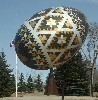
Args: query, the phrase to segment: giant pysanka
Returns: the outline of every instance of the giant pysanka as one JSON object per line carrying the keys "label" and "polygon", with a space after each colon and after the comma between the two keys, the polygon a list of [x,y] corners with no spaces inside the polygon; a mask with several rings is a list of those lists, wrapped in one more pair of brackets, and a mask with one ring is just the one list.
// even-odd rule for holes
{"label": "giant pysanka", "polygon": [[25,21],[23,25],[22,24],[18,31],[15,38],[15,49],[18,56],[21,61],[22,62],[27,66],[33,69],[47,69],[50,67],[55,67],[59,66],[65,62],[65,61],[70,59],[76,52],[81,46],[85,39],[87,34],[88,28],[88,24],[87,19],[83,13],[76,9],[69,7],[54,7],[56,8],[51,8],[43,10],[39,12],[34,15],[29,19]]}

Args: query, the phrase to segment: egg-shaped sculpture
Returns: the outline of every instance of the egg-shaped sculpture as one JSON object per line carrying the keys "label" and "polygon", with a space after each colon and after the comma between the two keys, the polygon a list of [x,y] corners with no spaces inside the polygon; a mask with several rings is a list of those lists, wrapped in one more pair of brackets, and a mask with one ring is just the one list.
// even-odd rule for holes
{"label": "egg-shaped sculpture", "polygon": [[33,69],[46,69],[60,66],[61,65],[67,60],[69,60],[77,51],[81,46],[85,39],[87,35],[88,29],[88,24],[87,19],[84,14],[80,11],[74,8],[68,7],[53,7],[55,8],[51,8],[43,10],[37,13],[30,18],[25,21],[21,26],[16,34],[15,41],[15,49],[18,56],[21,62],[27,66]]}

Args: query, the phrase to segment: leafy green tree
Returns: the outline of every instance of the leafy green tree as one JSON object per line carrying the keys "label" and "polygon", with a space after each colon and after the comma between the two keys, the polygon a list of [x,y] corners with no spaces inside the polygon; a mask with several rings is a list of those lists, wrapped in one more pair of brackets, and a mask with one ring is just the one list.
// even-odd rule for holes
{"label": "leafy green tree", "polygon": [[35,79],[34,84],[35,82],[35,87],[38,92],[42,92],[43,90],[43,83],[41,79],[41,77],[38,73],[37,79]]}
{"label": "leafy green tree", "polygon": [[2,53],[1,51],[0,56],[0,97],[12,96],[10,95],[15,92],[15,78],[13,74],[12,73],[13,70],[8,68],[11,66],[7,64],[7,60],[5,58],[6,56],[3,51]]}
{"label": "leafy green tree", "polygon": [[31,73],[27,80],[27,90],[29,93],[34,92],[34,84],[33,80],[31,76]]}
{"label": "leafy green tree", "polygon": [[63,86],[64,90],[65,95],[78,95],[80,96],[85,95],[89,95],[89,76],[87,74],[87,70],[85,62],[82,60],[82,55],[79,53],[78,53],[68,62],[67,62],[62,66],[56,69],[55,68],[54,74],[55,78],[59,93],[62,94],[62,88]]}
{"label": "leafy green tree", "polygon": [[26,84],[23,73],[21,73],[20,76],[18,84],[18,92],[22,92],[20,93],[25,92],[26,92]]}

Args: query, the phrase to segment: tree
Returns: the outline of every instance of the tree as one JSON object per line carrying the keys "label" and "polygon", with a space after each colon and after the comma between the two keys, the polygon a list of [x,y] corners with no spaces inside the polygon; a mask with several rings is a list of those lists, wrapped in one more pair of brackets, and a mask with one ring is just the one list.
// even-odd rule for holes
{"label": "tree", "polygon": [[25,82],[23,73],[21,73],[20,76],[18,84],[18,91],[22,93],[22,92],[26,92],[26,82]]}
{"label": "tree", "polygon": [[5,56],[4,52],[1,52],[0,57],[0,97],[12,96],[10,95],[15,92],[15,78],[13,74],[12,73],[13,70],[8,68],[11,66],[7,64],[7,60],[5,59],[6,55]]}
{"label": "tree", "polygon": [[27,90],[29,93],[34,92],[34,84],[33,80],[31,76],[31,73],[27,80]]}
{"label": "tree", "polygon": [[85,58],[87,63],[88,69],[90,69],[91,75],[90,73],[91,79],[91,90],[90,93],[92,97],[93,95],[93,90],[94,86],[93,88],[94,84],[94,69],[95,69],[97,64],[96,63],[96,59],[98,58],[97,54],[98,56],[98,23],[97,23],[93,22],[95,23],[90,23],[89,28],[89,35],[88,33],[87,39],[83,46],[81,50],[84,55]]}
{"label": "tree", "polygon": [[11,88],[11,93],[15,93],[16,89],[15,76],[13,73],[10,77],[10,78],[13,83],[11,83],[11,87],[10,90]]}
{"label": "tree", "polygon": [[94,86],[94,91],[97,92],[98,92],[98,82],[96,82]]}
{"label": "tree", "polygon": [[48,84],[49,78],[49,73],[46,78],[46,80],[45,84]]}
{"label": "tree", "polygon": [[35,87],[38,92],[42,92],[43,90],[43,83],[41,79],[41,77],[38,73],[37,79],[35,79],[34,84],[35,82]]}
{"label": "tree", "polygon": [[77,53],[69,62],[67,62],[62,66],[56,69],[55,68],[54,74],[55,78],[59,93],[62,94],[62,86],[64,89],[65,95],[77,95],[81,96],[85,95],[89,95],[89,78],[87,74],[87,70],[85,62],[82,60],[82,56],[81,53]]}
{"label": "tree", "polygon": [[90,23],[89,28],[89,32],[87,33],[89,33],[85,42],[83,45],[81,50],[83,50],[80,52],[83,52],[85,59],[88,60],[93,63],[95,56],[96,58],[96,53],[98,53],[98,23]]}

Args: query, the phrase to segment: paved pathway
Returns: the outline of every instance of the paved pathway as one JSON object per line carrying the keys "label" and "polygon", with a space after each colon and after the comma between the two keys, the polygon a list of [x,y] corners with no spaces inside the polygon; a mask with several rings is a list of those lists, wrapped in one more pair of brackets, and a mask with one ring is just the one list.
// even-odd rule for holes
{"label": "paved pathway", "polygon": [[[12,97],[0,98],[0,100],[61,100],[62,97],[60,96],[23,96],[25,97],[21,97],[15,98],[17,97]],[[94,97],[89,97],[85,96],[87,97],[83,97],[69,96],[65,96],[65,99],[63,100],[98,100],[98,98]]]}

